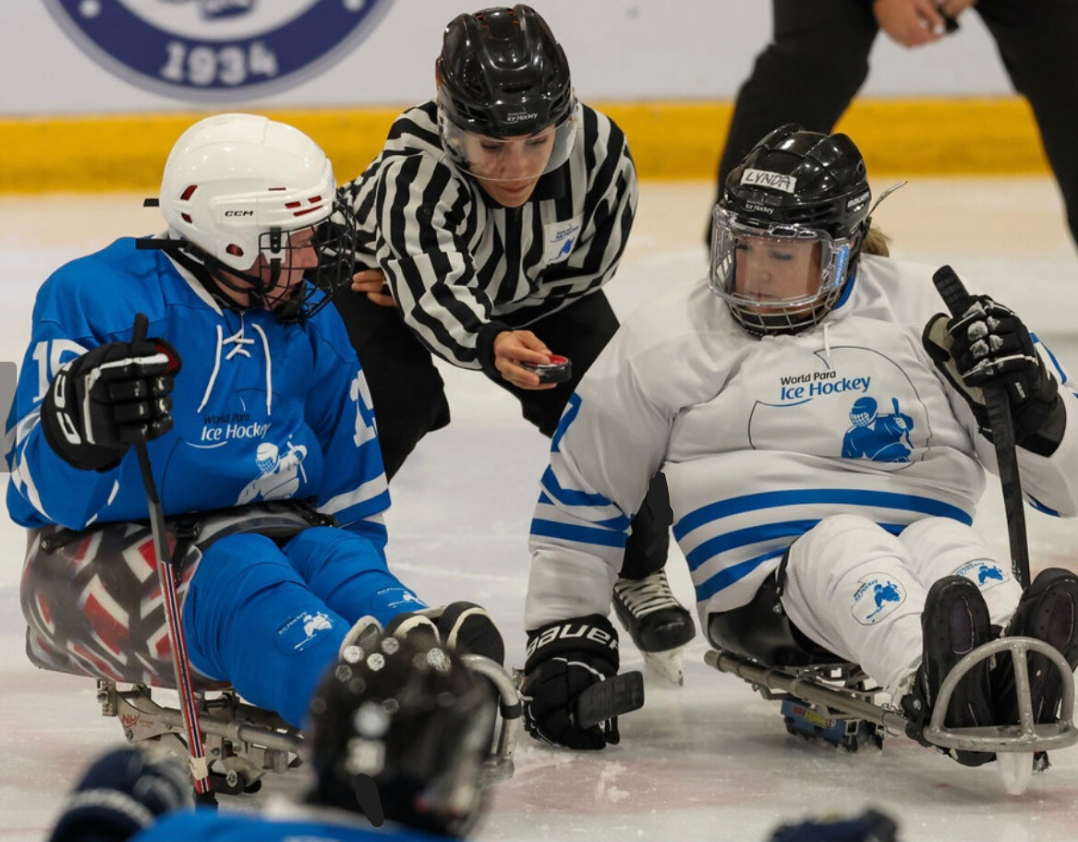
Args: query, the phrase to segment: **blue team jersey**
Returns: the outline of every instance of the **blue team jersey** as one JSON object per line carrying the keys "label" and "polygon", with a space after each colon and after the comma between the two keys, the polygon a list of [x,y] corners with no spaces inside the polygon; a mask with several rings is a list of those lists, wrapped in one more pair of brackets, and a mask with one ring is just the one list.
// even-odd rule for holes
{"label": "blue team jersey", "polygon": [[132,838],[129,842],[186,842],[193,839],[202,842],[390,842],[446,842],[448,837],[431,835],[409,828],[389,823],[375,829],[360,814],[340,822],[315,818],[301,818],[287,820],[262,818],[249,814],[222,812],[206,809],[172,813],[156,824]]}
{"label": "blue team jersey", "polygon": [[160,250],[137,250],[134,238],[121,239],[99,252],[68,263],[53,274],[39,290],[33,314],[32,339],[24,360],[5,438],[5,456],[12,474],[6,502],[13,521],[30,528],[56,523],[78,531],[94,523],[146,519],[148,510],[135,452],[131,449],[116,468],[100,472],[79,470],[62,461],[46,443],[40,423],[40,406],[58,369],[96,345],[130,339],[137,312],[149,317],[148,336],[163,338],[176,348],[183,362],[172,393],[174,429],[148,445],[166,516],[288,498],[313,499],[319,509],[384,546],[385,532],[381,516],[389,500],[368,388],[338,312],[329,306],[302,324],[280,324],[268,310],[222,311],[202,287],[183,272]]}

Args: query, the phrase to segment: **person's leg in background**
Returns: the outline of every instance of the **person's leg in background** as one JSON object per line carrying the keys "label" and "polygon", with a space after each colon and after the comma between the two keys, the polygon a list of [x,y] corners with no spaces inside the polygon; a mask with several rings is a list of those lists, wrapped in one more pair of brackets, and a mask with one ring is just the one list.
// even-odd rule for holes
{"label": "person's leg in background", "polygon": [[1070,0],[980,0],[973,8],[980,14],[995,41],[1007,72],[1017,91],[1029,101],[1039,128],[1045,152],[1062,194],[1072,238],[1078,245],[1078,112],[1075,107],[1078,97],[1078,65],[1072,52],[1078,40],[1078,5]]}
{"label": "person's leg in background", "polygon": [[794,122],[811,131],[830,132],[863,84],[868,74],[868,57],[878,30],[871,3],[864,0],[772,0],[773,29],[771,42],[756,58],[752,73],[739,90],[726,141],[720,161],[716,202],[721,196],[726,177],[767,133],[783,124]]}

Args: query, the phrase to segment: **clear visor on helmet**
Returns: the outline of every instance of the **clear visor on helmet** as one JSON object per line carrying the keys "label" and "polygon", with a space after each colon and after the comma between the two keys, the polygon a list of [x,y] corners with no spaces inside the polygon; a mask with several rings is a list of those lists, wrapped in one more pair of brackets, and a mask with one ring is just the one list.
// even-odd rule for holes
{"label": "clear visor on helmet", "polygon": [[839,296],[847,273],[851,244],[847,238],[833,238],[822,230],[789,225],[748,225],[740,222],[727,209],[716,207],[713,217],[709,287],[725,300],[736,317],[748,326],[761,331],[790,329],[818,322],[830,309]]}
{"label": "clear visor on helmet", "polygon": [[439,122],[445,147],[454,163],[481,181],[504,184],[515,184],[532,181],[561,167],[568,159],[575,142],[578,126],[578,109],[574,107],[560,123],[545,127],[534,133],[496,137],[471,132],[458,126],[441,113]]}

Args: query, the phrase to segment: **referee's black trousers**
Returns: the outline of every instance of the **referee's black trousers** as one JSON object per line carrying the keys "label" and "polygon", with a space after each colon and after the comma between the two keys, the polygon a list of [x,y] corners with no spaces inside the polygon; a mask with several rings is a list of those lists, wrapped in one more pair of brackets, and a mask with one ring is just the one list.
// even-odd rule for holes
{"label": "referee's black trousers", "polygon": [[[377,306],[364,296],[345,289],[333,301],[341,314],[364,371],[371,394],[387,478],[391,480],[416,445],[427,433],[449,425],[450,411],[442,380],[430,354],[394,308]],[[515,396],[521,404],[523,417],[549,438],[553,436],[567,401],[588,368],[618,328],[618,321],[602,291],[596,291],[567,307],[526,326],[553,350],[571,360],[572,378],[551,390],[519,390],[498,377],[489,379]],[[635,517],[627,543],[621,576],[638,580],[664,567],[669,545],[669,528],[673,517],[665,478],[660,472],[652,479],[647,496]]]}
{"label": "referee's black trousers", "polygon": [[[795,122],[812,131],[830,132],[868,76],[868,57],[878,30],[870,0],[772,0],[773,39],[757,58],[751,75],[740,89],[719,169],[718,197],[727,176],[763,136],[784,123]],[[1045,152],[1062,194],[1073,239],[1078,242],[1078,60],[1074,55],[1078,37],[1078,3],[1073,0],[980,0],[970,9],[980,15],[996,44],[1006,71],[1015,89],[1029,101],[1039,128]],[[992,143],[991,129],[970,143]],[[931,48],[948,49],[945,42]]]}

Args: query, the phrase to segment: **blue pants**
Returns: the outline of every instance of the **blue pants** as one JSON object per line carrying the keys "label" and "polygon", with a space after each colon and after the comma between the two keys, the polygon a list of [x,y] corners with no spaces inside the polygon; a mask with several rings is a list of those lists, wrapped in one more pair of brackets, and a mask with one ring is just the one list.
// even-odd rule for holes
{"label": "blue pants", "polygon": [[260,707],[275,711],[294,726],[303,726],[310,700],[327,666],[335,662],[340,645],[355,621],[369,614],[384,625],[401,612],[423,609],[425,605],[388,570],[382,552],[365,538],[340,528],[312,527],[294,537],[282,548],[265,536],[250,533],[227,536],[207,547],[189,584],[182,615],[190,662],[195,670],[209,678],[230,682],[245,699]]}

